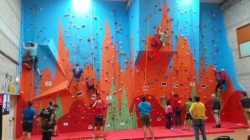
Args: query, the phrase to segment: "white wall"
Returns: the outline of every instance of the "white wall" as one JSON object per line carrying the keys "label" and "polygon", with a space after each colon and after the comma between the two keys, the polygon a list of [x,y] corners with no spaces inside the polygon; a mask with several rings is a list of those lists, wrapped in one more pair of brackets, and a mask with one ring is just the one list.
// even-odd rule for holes
{"label": "white wall", "polygon": [[227,33],[228,40],[233,52],[232,51],[233,54],[236,66],[237,74],[239,81],[242,86],[246,88],[246,89],[249,95],[250,93],[250,57],[239,59],[238,45],[237,40],[236,29],[248,23],[250,23],[250,9],[249,11],[250,5],[250,0],[228,0],[226,3],[221,6],[222,12],[223,10],[225,24]]}
{"label": "white wall", "polygon": [[[20,35],[21,23],[21,0],[0,0],[0,51],[3,51],[6,55],[10,57],[14,60],[18,62],[19,46]],[[16,101],[14,95],[11,95],[10,100],[10,114],[8,115],[4,115],[3,120],[3,131],[5,132],[3,135],[3,139],[15,139],[14,136],[15,136],[14,131],[15,124],[9,124],[9,118],[11,118],[15,116],[15,103]],[[6,82],[6,78],[5,76],[7,72],[12,78],[13,76],[13,80],[18,74],[17,71],[17,65],[9,60],[4,56],[0,53],[0,82]]]}
{"label": "white wall", "polygon": [[[4,52],[9,56],[15,60],[18,61],[18,50],[20,37],[21,17],[21,0],[0,0],[0,50]],[[17,65],[13,63],[6,58],[2,55],[0,53],[0,63],[1,67],[0,72],[0,80],[4,82],[5,78],[6,73],[13,77],[17,76]]]}

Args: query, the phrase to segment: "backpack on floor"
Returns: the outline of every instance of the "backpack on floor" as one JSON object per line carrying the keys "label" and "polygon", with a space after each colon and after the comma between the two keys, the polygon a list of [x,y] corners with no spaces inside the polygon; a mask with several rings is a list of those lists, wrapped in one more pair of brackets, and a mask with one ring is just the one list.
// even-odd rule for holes
{"label": "backpack on floor", "polygon": [[228,136],[221,136],[215,139],[213,140],[230,140],[230,137]]}

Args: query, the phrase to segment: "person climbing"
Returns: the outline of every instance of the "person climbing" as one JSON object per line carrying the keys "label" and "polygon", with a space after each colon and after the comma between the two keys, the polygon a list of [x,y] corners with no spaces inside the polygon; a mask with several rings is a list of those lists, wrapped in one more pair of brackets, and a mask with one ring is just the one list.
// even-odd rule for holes
{"label": "person climbing", "polygon": [[28,70],[29,70],[33,69],[26,63],[32,62],[32,66],[33,66],[37,73],[40,77],[43,77],[41,73],[39,68],[37,66],[38,59],[37,54],[37,43],[29,41],[27,44],[27,45],[26,47],[23,41],[22,46],[22,48],[28,51],[29,51],[30,55],[30,58],[25,59],[22,61],[22,65],[23,63],[26,67],[27,65]]}
{"label": "person climbing", "polygon": [[86,85],[89,91],[90,90],[94,90],[95,91],[94,78],[86,78]]}
{"label": "person climbing", "polygon": [[83,69],[81,68],[80,67],[78,63],[77,63],[73,69],[72,68],[73,76],[69,84],[68,88],[70,88],[71,85],[73,80],[78,82],[77,83],[76,89],[78,90],[79,83],[81,78],[82,72],[83,74]]}
{"label": "person climbing", "polygon": [[224,69],[221,69],[221,71],[216,71],[215,67],[214,69],[215,73],[217,76],[217,83],[215,91],[215,94],[217,94],[218,89],[221,88],[222,88],[223,84],[227,83],[226,82],[227,75]]}
{"label": "person climbing", "polygon": [[151,45],[154,49],[153,53],[149,58],[149,60],[153,59],[157,54],[162,46],[166,44],[165,43],[166,40],[169,36],[168,32],[168,28],[166,28],[162,33],[160,30],[161,29],[159,26],[159,29],[158,33],[154,36],[152,37],[151,41]]}

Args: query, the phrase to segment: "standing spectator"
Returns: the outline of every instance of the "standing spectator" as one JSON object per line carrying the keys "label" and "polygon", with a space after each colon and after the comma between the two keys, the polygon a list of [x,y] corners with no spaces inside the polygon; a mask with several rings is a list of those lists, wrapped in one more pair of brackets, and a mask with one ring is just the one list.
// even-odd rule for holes
{"label": "standing spectator", "polygon": [[101,138],[103,135],[102,133],[104,128],[103,127],[103,117],[105,109],[105,106],[103,106],[101,100],[97,100],[93,105],[94,110],[95,109],[96,114],[95,118],[94,131],[94,135],[96,138],[96,134],[98,123],[100,126],[100,134]]}
{"label": "standing spectator", "polygon": [[54,128],[52,132],[52,136],[58,136],[57,130],[58,132],[57,119],[56,112],[58,108],[58,105],[57,104],[53,104],[53,107],[55,116],[53,122],[53,124]]}
{"label": "standing spectator", "polygon": [[200,103],[200,97],[198,96],[196,96],[194,97],[195,101],[192,105],[189,111],[191,114],[193,119],[193,123],[195,134],[195,140],[199,140],[199,129],[201,132],[203,140],[207,140],[205,130],[205,117],[206,119],[205,112],[206,110],[204,105],[201,101]]}
{"label": "standing spectator", "polygon": [[26,63],[31,62],[32,62],[32,66],[34,66],[34,68],[37,72],[37,74],[41,77],[43,77],[38,67],[37,66],[38,59],[37,54],[37,43],[33,42],[31,42],[29,41],[26,47],[24,43],[22,45],[23,49],[28,50],[30,54],[30,58],[28,58],[22,61],[22,63],[23,63],[29,68],[27,69],[31,69],[29,65]]}
{"label": "standing spectator", "polygon": [[178,125],[181,126],[181,110],[182,112],[181,104],[181,100],[178,95],[179,94],[174,94],[174,97],[172,98],[173,104],[173,109],[175,113],[175,116],[176,128]]}
{"label": "standing spectator", "polygon": [[[192,127],[192,117],[189,111],[191,106],[193,102],[192,101],[192,97],[191,97],[188,99],[190,100],[185,103],[186,110],[186,114],[184,124],[183,130],[186,130],[187,123],[190,119],[191,125]],[[192,131],[192,128],[191,129]]]}
{"label": "standing spectator", "polygon": [[242,92],[242,95],[243,97],[240,101],[243,107],[243,109],[245,117],[247,120],[249,128],[246,130],[250,131],[250,98],[248,97],[246,92]]}
{"label": "standing spectator", "polygon": [[221,128],[221,121],[220,117],[221,105],[219,98],[215,96],[217,95],[213,94],[212,95],[212,100],[213,98],[212,103],[212,112],[214,115],[214,117],[216,124],[213,128]]}
{"label": "standing spectator", "polygon": [[217,83],[215,91],[216,95],[219,88],[222,88],[222,85],[226,83],[227,74],[226,73],[224,69],[221,69],[221,71],[216,71],[215,67],[214,70],[217,76]]}
{"label": "standing spectator", "polygon": [[[42,127],[42,140],[51,140],[52,132],[54,128],[54,126],[53,122],[55,118],[54,108],[50,107],[46,108],[42,109],[42,110],[39,115],[39,122]],[[53,105],[54,106],[57,104]]]}
{"label": "standing spectator", "polygon": [[52,109],[53,109],[54,101],[50,100],[49,102],[49,106],[48,107]]}
{"label": "standing spectator", "polygon": [[165,108],[165,112],[167,119],[166,127],[167,129],[171,129],[171,125],[172,115],[172,109],[171,105],[170,100],[167,100]]}
{"label": "standing spectator", "polygon": [[33,123],[36,118],[36,112],[34,108],[32,108],[33,102],[31,101],[28,102],[28,107],[23,109],[22,115],[23,119],[22,125],[23,129],[23,134],[22,139],[25,140],[30,140],[31,138],[31,134],[33,126]]}
{"label": "standing spectator", "polygon": [[78,90],[79,83],[81,78],[82,72],[83,74],[83,69],[79,67],[79,66],[78,62],[73,69],[72,72],[73,72],[73,76],[69,84],[68,88],[70,88],[71,85],[73,80],[78,82],[77,83],[76,89]]}
{"label": "standing spectator", "polygon": [[155,140],[154,138],[154,134],[151,126],[150,113],[151,109],[151,105],[150,103],[146,101],[146,97],[144,96],[142,96],[142,103],[141,101],[138,105],[138,107],[140,114],[143,127],[144,139],[145,140],[147,139],[146,132],[146,126],[148,126],[153,140]]}

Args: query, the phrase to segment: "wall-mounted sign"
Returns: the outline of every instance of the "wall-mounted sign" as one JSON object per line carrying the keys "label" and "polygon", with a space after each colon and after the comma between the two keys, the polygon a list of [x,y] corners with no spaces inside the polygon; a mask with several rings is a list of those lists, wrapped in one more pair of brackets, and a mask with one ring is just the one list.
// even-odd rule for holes
{"label": "wall-mounted sign", "polygon": [[14,84],[7,84],[7,92],[5,93],[10,94],[15,94],[16,92],[16,85]]}
{"label": "wall-mounted sign", "polygon": [[52,86],[52,82],[48,81],[46,81],[45,84],[45,86]]}
{"label": "wall-mounted sign", "polygon": [[190,86],[193,87],[195,86],[195,82],[190,82]]}

